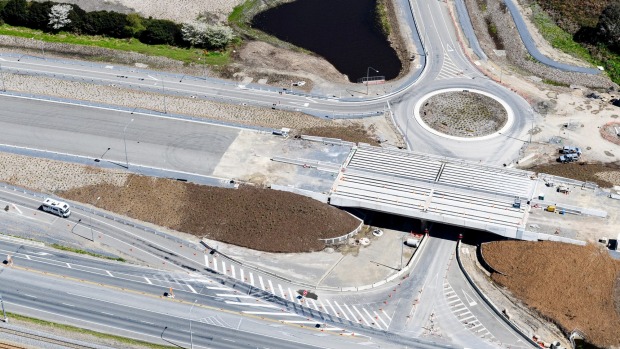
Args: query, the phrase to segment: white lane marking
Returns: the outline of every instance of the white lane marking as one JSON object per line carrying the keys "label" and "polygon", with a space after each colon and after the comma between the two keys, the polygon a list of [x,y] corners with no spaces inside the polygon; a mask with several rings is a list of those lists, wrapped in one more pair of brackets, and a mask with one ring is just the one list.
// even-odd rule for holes
{"label": "white lane marking", "polygon": [[213,287],[207,286],[209,287],[205,287],[208,289],[215,290],[221,290],[230,291],[230,289],[226,287]]}
{"label": "white lane marking", "polygon": [[230,267],[232,269],[230,269],[232,273],[232,277],[235,278],[236,278],[236,274],[235,270],[234,265],[231,264]]}
{"label": "white lane marking", "polygon": [[221,263],[222,270],[222,274],[227,275],[226,265],[224,260],[222,260]]}
{"label": "white lane marking", "polygon": [[279,283],[278,286],[278,287],[282,298],[286,298],[282,287]]}
{"label": "white lane marking", "polygon": [[152,282],[146,277],[143,278],[145,279],[147,283],[152,285]]}
{"label": "white lane marking", "polygon": [[66,303],[60,303],[63,305],[70,307],[76,307],[74,305]]}
{"label": "white lane marking", "polygon": [[297,317],[298,315],[293,313],[279,312],[270,312],[252,311],[242,311],[242,313],[250,314],[255,315],[265,315],[284,316],[293,316]]}
{"label": "white lane marking", "polygon": [[196,290],[191,286],[192,285],[186,284],[189,289],[194,293],[197,293]]}
{"label": "white lane marking", "polygon": [[315,301],[311,299],[307,299],[307,304],[312,305],[316,311],[320,311],[319,310],[317,306],[316,302],[313,302]]}
{"label": "white lane marking", "polygon": [[269,287],[271,291],[270,292],[275,295],[275,290],[272,283],[271,279],[268,279],[268,281]]}
{"label": "white lane marking", "polygon": [[217,272],[218,272],[217,261],[217,259],[215,258],[213,258],[213,270]]}
{"label": "white lane marking", "polygon": [[459,312],[463,310],[467,309],[467,307],[463,305],[461,306],[463,307],[456,309],[453,310],[454,313]]}
{"label": "white lane marking", "polygon": [[114,316],[114,314],[106,312],[100,312],[100,313],[111,316]]}
{"label": "white lane marking", "polygon": [[352,305],[352,307],[358,314],[359,315],[359,319],[357,320],[362,320],[367,326],[371,326],[370,325],[366,320],[359,310],[354,306],[356,305]]}
{"label": "white lane marking", "polygon": [[106,270],[106,273],[111,277],[115,277],[110,273],[112,272],[110,272]]}
{"label": "white lane marking", "polygon": [[70,264],[68,263],[66,263],[67,267],[71,269],[72,268]]}
{"label": "white lane marking", "polygon": [[354,319],[353,321],[355,321],[356,316],[350,309],[347,304],[343,304],[344,306],[347,310],[352,316],[353,320]]}
{"label": "white lane marking", "polygon": [[371,320],[373,324],[377,326],[380,329],[382,329],[380,324],[374,320],[377,320],[368,312],[366,308],[362,308],[362,309],[367,315]]}
{"label": "white lane marking", "polygon": [[346,320],[350,321],[350,320],[346,313],[336,301],[334,301],[334,303],[338,308],[340,310],[340,314],[344,316]]}
{"label": "white lane marking", "polygon": [[233,305],[245,306],[256,307],[272,308],[276,308],[278,307],[271,304],[251,303],[238,302],[232,301],[225,301],[225,303]]}
{"label": "white lane marking", "polygon": [[284,320],[283,322],[287,323],[298,324],[316,324],[319,322],[315,321],[297,320]]}
{"label": "white lane marking", "polygon": [[240,270],[240,280],[244,282],[245,282],[245,278],[244,271],[241,267]]}
{"label": "white lane marking", "polygon": [[391,323],[392,319],[383,309],[381,310],[385,316],[386,317],[388,318]]}
{"label": "white lane marking", "polygon": [[36,299],[37,299],[37,297],[29,294],[22,294],[25,296],[30,297]]}
{"label": "white lane marking", "polygon": [[254,297],[249,295],[231,294],[216,294],[216,296],[220,297],[224,297],[241,298],[254,298]]}
{"label": "white lane marking", "polygon": [[321,300],[318,300],[319,304],[320,302],[320,306],[321,310],[319,311],[322,311],[326,313],[328,313],[326,308],[324,304],[323,304]]}
{"label": "white lane marking", "polygon": [[455,303],[461,302],[460,299],[459,300],[457,296],[456,299],[452,300],[447,303],[449,305],[451,305]]}
{"label": "white lane marking", "polygon": [[23,214],[21,210],[14,204],[12,203],[11,205],[18,211],[20,215]]}
{"label": "white lane marking", "polygon": [[292,292],[290,288],[288,288],[288,293],[290,298],[292,302],[295,302],[296,298],[295,296],[294,298],[294,293]]}
{"label": "white lane marking", "polygon": [[254,277],[252,273],[250,271],[250,283],[253,287],[254,285]]}
{"label": "white lane marking", "polygon": [[31,260],[30,256],[28,255],[23,255],[27,258],[25,259]]}
{"label": "white lane marking", "polygon": [[259,274],[258,278],[259,276],[259,280],[261,288],[261,289],[266,290],[265,287],[262,277]]}
{"label": "white lane marking", "polygon": [[331,304],[328,299],[325,299],[327,304],[328,304],[328,305],[332,310],[334,315],[337,315],[337,311],[335,309]]}
{"label": "white lane marking", "polygon": [[473,306],[477,305],[477,303],[473,298],[472,296],[471,296],[462,289],[463,295],[464,293],[465,298],[468,303],[470,307]]}
{"label": "white lane marking", "polygon": [[373,312],[375,315],[377,319],[379,319],[384,325],[386,330],[387,328],[388,330],[389,325],[382,319],[376,311],[373,311]]}
{"label": "white lane marking", "polygon": [[155,323],[144,321],[140,321],[140,322],[150,325],[155,325]]}
{"label": "white lane marking", "polygon": [[153,77],[153,76],[147,74],[147,78],[148,77],[153,80],[158,81],[160,81],[158,79]]}
{"label": "white lane marking", "polygon": [[462,322],[467,322],[471,319],[475,319],[475,316],[474,315],[470,315],[472,316],[468,316],[467,318],[463,318],[459,320]]}
{"label": "white lane marking", "polygon": [[206,267],[210,266],[207,264],[209,264],[208,261],[209,263],[208,259],[208,255],[206,253],[204,256],[205,264]]}
{"label": "white lane marking", "polygon": [[234,340],[226,338],[221,338],[222,340],[232,342],[236,342]]}

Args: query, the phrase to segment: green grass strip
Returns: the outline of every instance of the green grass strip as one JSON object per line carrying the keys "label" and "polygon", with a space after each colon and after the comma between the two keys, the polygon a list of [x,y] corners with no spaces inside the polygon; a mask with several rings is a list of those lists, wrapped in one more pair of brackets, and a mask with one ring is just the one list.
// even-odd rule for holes
{"label": "green grass strip", "polygon": [[108,334],[86,329],[84,329],[70,325],[56,323],[31,317],[13,313],[7,311],[7,317],[11,320],[17,320],[39,325],[49,328],[58,329],[76,333],[84,334],[103,339],[111,339],[124,344],[133,345],[138,345],[149,348],[158,349],[169,349],[177,347],[157,344],[115,335]]}
{"label": "green grass strip", "polygon": [[230,58],[228,52],[209,52],[205,55],[203,51],[199,49],[180,48],[166,45],[147,45],[134,38],[126,39],[120,39],[97,36],[76,35],[68,33],[50,34],[37,30],[21,27],[13,27],[5,24],[0,26],[0,35],[30,38],[47,42],[100,47],[115,50],[135,52],[152,56],[161,56],[188,63],[202,64],[215,65],[224,65],[228,63]]}
{"label": "green grass strip", "polygon": [[556,25],[552,18],[537,4],[533,4],[531,8],[533,12],[533,22],[543,37],[550,43],[552,47],[556,48],[572,56],[586,61],[595,65],[601,65],[590,54],[589,50],[573,40],[572,35]]}
{"label": "green grass strip", "polygon": [[106,259],[113,260],[121,262],[126,262],[125,258],[107,256],[87,251],[70,247],[65,246],[54,243],[49,246],[51,247],[60,250],[66,251],[92,256],[94,257]]}

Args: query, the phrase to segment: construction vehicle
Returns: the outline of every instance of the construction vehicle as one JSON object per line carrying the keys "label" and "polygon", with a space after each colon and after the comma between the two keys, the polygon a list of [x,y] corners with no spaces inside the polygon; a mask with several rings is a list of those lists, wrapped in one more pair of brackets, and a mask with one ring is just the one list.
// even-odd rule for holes
{"label": "construction vehicle", "polygon": [[564,185],[559,185],[557,188],[557,192],[566,194],[570,193],[570,188],[568,186]]}

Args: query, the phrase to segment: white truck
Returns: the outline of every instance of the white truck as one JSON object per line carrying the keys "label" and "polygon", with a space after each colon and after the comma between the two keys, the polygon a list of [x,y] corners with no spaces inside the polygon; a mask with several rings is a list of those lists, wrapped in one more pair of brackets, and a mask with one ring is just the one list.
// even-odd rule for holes
{"label": "white truck", "polygon": [[58,201],[50,198],[46,198],[41,205],[41,209],[46,212],[49,212],[64,218],[70,217],[70,206],[64,202]]}

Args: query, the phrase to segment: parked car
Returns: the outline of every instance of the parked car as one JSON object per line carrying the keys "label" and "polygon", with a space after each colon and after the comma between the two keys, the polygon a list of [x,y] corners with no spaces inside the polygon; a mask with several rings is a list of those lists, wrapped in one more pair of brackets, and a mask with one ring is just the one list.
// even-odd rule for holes
{"label": "parked car", "polygon": [[576,153],[572,153],[574,154],[565,154],[560,156],[558,160],[559,162],[564,163],[568,163],[576,161],[579,159],[579,155]]}
{"label": "parked car", "polygon": [[565,154],[576,154],[581,155],[582,152],[580,148],[573,146],[564,146],[560,151],[560,153]]}

